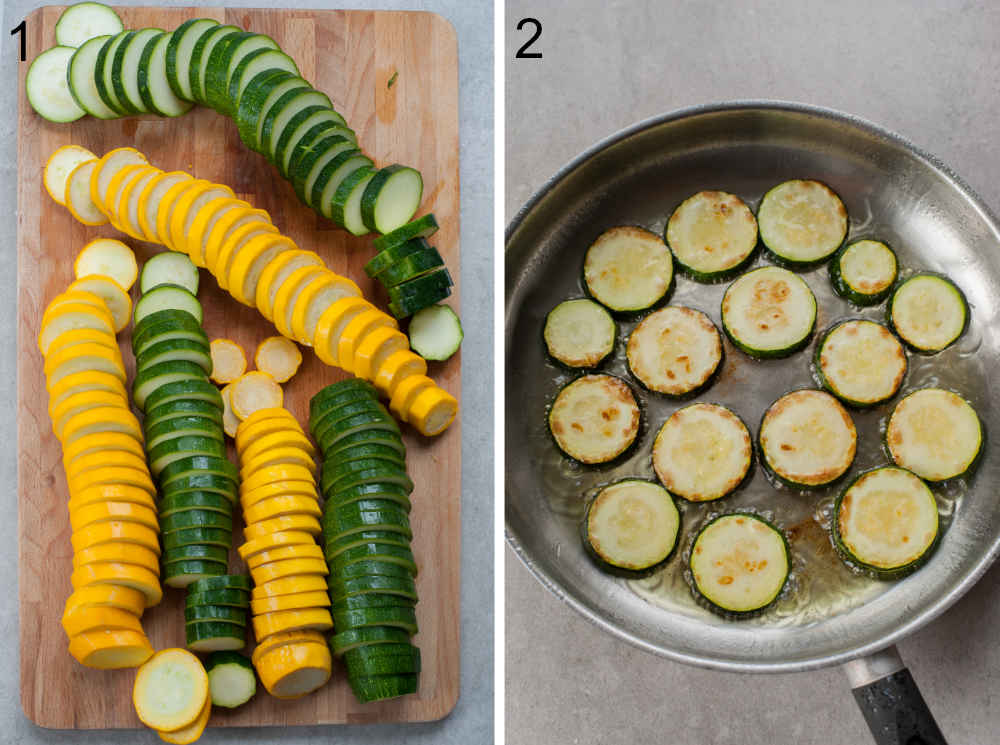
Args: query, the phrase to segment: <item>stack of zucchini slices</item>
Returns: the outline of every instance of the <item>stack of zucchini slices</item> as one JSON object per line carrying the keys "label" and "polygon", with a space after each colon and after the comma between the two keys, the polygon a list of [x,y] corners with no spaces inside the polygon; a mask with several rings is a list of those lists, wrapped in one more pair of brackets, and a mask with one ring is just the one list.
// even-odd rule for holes
{"label": "stack of zucchini slices", "polygon": [[28,99],[39,114],[52,121],[69,122],[88,114],[105,119],[146,113],[169,117],[182,115],[195,104],[207,106],[234,120],[244,144],[267,158],[292,185],[300,201],[353,234],[388,233],[406,224],[418,209],[424,188],[419,171],[396,163],[379,169],[359,148],[356,135],[330,101],[300,76],[296,63],[270,37],[207,19],[191,19],[172,32],[156,28],[125,29],[113,10],[96,2],[69,8],[56,26],[59,45],[35,58],[26,80]]}
{"label": "stack of zucchini slices", "polygon": [[[143,424],[150,469],[158,481],[160,498],[159,508],[164,550],[164,583],[174,587],[186,587],[200,578],[227,574],[233,527],[233,507],[238,489],[238,471],[227,458],[222,420],[223,404],[218,391],[209,379],[212,367],[208,338],[202,328],[202,308],[196,297],[198,273],[183,256],[167,253],[151,258],[144,267],[139,283],[143,293],[135,307],[132,347],[136,357],[136,374],[133,384],[133,398],[145,415]],[[218,624],[187,624],[188,640],[190,644],[218,631]],[[184,263],[191,271],[178,271],[178,263]]]}
{"label": "stack of zucchini slices", "polygon": [[333,653],[344,658],[350,684],[359,701],[368,702],[417,692],[421,651],[409,639],[417,633],[415,576],[417,568],[410,546],[412,535],[409,518],[412,483],[406,471],[405,448],[395,421],[378,401],[375,388],[357,379],[333,384],[318,392],[310,401],[310,428],[323,453],[321,489],[326,500],[322,519],[325,557],[329,570],[328,581],[335,633],[329,641]]}
{"label": "stack of zucchini slices", "polygon": [[188,584],[185,602],[185,618],[188,648],[200,652],[230,651],[244,648],[247,640],[246,636],[247,616],[250,605],[250,578],[245,575],[226,575],[208,576]]}
{"label": "stack of zucchini slices", "polygon": [[390,312],[397,318],[405,318],[448,297],[451,293],[452,279],[439,252],[426,240],[438,230],[438,224],[433,214],[427,214],[375,239],[374,244],[377,253],[364,267],[366,274],[379,281],[388,292]]}

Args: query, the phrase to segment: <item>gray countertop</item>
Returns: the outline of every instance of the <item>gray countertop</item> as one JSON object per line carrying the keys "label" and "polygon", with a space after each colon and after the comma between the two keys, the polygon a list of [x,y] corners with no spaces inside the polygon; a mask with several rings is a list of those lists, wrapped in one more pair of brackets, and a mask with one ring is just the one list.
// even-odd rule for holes
{"label": "gray countertop", "polygon": [[[286,743],[298,745],[334,741],[341,743],[424,743],[468,745],[493,741],[493,532],[492,381],[493,339],[492,333],[493,175],[493,9],[490,3],[453,0],[352,0],[345,4],[330,4],[321,0],[287,0],[280,5],[299,8],[343,7],[381,9],[419,9],[439,12],[457,28],[459,44],[461,176],[462,313],[465,331],[463,350],[463,458],[462,473],[461,692],[457,707],[447,719],[429,724],[208,730],[200,743]],[[0,522],[0,580],[7,601],[0,613],[0,743],[88,743],[99,744],[161,742],[152,731],[61,732],[37,728],[22,714],[19,687],[16,497],[16,431],[12,423],[1,434],[0,481],[9,485],[0,499],[0,509],[9,518]],[[16,210],[17,39],[6,34],[33,9],[45,3],[6,0],[3,13],[3,52],[0,63],[9,94],[0,101],[0,177],[3,183],[0,213],[12,216]],[[13,354],[0,356],[0,419],[15,422],[16,362]],[[16,272],[0,273],[0,314],[9,320],[16,317]],[[0,250],[9,267],[15,264],[15,221],[9,218],[0,223]],[[0,325],[0,349],[16,349],[15,325],[10,320]],[[223,5],[225,3],[181,2],[145,3],[178,6]]]}
{"label": "gray countertop", "polygon": [[[677,1],[579,0],[571,2],[508,0],[506,8],[506,210],[507,220],[558,169],[587,146],[643,118],[690,105],[737,99],[768,98],[805,102],[849,112],[896,131],[949,164],[995,212],[1000,212],[1000,152],[995,143],[1000,109],[1000,4],[983,2],[821,1],[714,3]],[[508,743],[609,743],[854,745],[871,741],[841,669],[773,676],[738,675],[691,668],[642,652],[596,629],[546,591],[507,549],[506,556],[506,738]],[[995,743],[1000,723],[997,689],[1000,648],[994,641],[1000,617],[1000,568],[994,567],[960,602],[938,620],[904,641],[899,648],[951,743]],[[514,52],[529,36],[514,29],[519,19],[530,16],[541,20],[544,31],[531,49],[543,52],[543,59],[514,60]]]}

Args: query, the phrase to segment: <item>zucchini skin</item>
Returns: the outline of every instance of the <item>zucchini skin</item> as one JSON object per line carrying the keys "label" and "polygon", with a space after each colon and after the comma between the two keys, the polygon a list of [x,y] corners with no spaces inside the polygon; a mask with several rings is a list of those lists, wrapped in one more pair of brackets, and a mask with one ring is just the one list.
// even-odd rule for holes
{"label": "zucchini skin", "polygon": [[658,572],[677,555],[683,531],[683,514],[678,508],[678,528],[674,543],[669,553],[660,561],[650,566],[640,570],[630,570],[608,562],[595,551],[589,540],[588,527],[589,518],[591,509],[601,491],[618,483],[639,481],[649,483],[665,490],[676,506],[677,502],[673,494],[668,491],[659,482],[641,478],[627,477],[617,481],[601,485],[589,502],[579,525],[581,538],[586,554],[601,571],[625,579],[640,579],[648,577]]}
{"label": "zucchini skin", "polygon": [[[830,529],[834,545],[841,557],[851,565],[855,566],[869,576],[881,580],[898,580],[914,572],[925,564],[935,552],[940,542],[941,536],[940,521],[938,530],[933,542],[923,554],[915,560],[904,566],[891,569],[876,567],[861,561],[851,553],[843,542],[839,529],[839,521],[837,517],[840,511],[843,498],[854,483],[871,472],[886,468],[886,466],[877,466],[857,474],[845,488],[838,495],[834,503]],[[903,470],[908,470],[898,466],[891,466]]]}
{"label": "zucchini skin", "polygon": [[839,322],[825,331],[817,344],[813,360],[815,372],[823,388],[841,402],[854,408],[865,409],[879,405],[893,399],[898,394],[902,387],[902,382],[909,371],[909,362],[904,355],[904,366],[903,375],[895,391],[891,396],[877,401],[867,402],[861,402],[846,397],[831,384],[824,373],[820,362],[824,344],[831,333],[844,324],[854,320],[866,320],[864,319],[849,319]]}
{"label": "zucchini skin", "polygon": [[[867,307],[879,304],[892,294],[896,283],[891,284],[881,292],[870,295],[858,292],[849,286],[843,278],[840,265],[841,258],[851,244],[846,242],[839,248],[830,261],[829,270],[831,284],[836,294],[856,306]],[[898,276],[899,263],[894,250],[883,241],[879,241],[891,252],[896,259],[897,274]]]}
{"label": "zucchini skin", "polygon": [[711,600],[700,591],[692,577],[689,584],[697,602],[718,615],[729,620],[745,620],[762,614],[772,607],[781,597],[785,593],[792,570],[792,556],[786,532],[769,520],[756,513],[746,510],[739,510],[717,515],[703,525],[695,535],[691,543],[692,547],[700,534],[713,523],[722,518],[737,515],[741,515],[763,523],[778,533],[782,538],[788,569],[782,586],[768,604],[756,609],[748,611],[734,611],[718,605]]}
{"label": "zucchini skin", "polygon": [[[969,302],[963,290],[948,277],[942,273],[927,271],[922,271],[898,282],[891,289],[891,294],[886,307],[886,324],[893,331],[908,350],[926,356],[937,354],[955,344],[967,332],[971,317]],[[958,294],[964,306],[964,322],[961,330],[955,338],[945,347],[941,349],[926,349],[915,346],[901,335],[893,322],[892,316],[893,306],[897,291],[903,287],[907,282],[922,276],[931,276],[948,283]]]}
{"label": "zucchini skin", "polygon": [[[692,280],[704,284],[720,284],[734,279],[750,267],[755,261],[761,250],[761,242],[758,234],[758,240],[753,250],[738,264],[728,269],[716,272],[702,272],[694,269],[683,262],[674,253],[673,258],[675,266],[679,271]],[[673,290],[673,281],[670,289]]]}

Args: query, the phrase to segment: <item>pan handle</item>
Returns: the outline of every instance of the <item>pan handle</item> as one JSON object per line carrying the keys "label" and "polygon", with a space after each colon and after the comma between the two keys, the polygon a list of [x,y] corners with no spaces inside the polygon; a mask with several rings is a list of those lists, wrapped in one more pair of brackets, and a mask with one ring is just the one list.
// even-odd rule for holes
{"label": "pan handle", "polygon": [[877,745],[948,745],[909,671],[905,666],[895,645],[874,654],[848,662],[844,666],[852,688],[854,697],[865,719]]}

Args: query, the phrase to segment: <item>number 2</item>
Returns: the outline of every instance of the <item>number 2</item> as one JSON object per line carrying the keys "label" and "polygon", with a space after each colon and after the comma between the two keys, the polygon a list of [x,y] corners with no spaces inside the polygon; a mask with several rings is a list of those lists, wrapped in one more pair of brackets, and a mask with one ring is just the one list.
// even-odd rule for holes
{"label": "number 2", "polygon": [[527,51],[532,44],[540,37],[542,30],[542,25],[540,21],[534,18],[525,18],[518,22],[516,29],[519,31],[529,25],[534,26],[534,33],[518,50],[514,57],[518,59],[526,59],[530,58],[539,59],[543,57],[542,52],[531,52]]}

